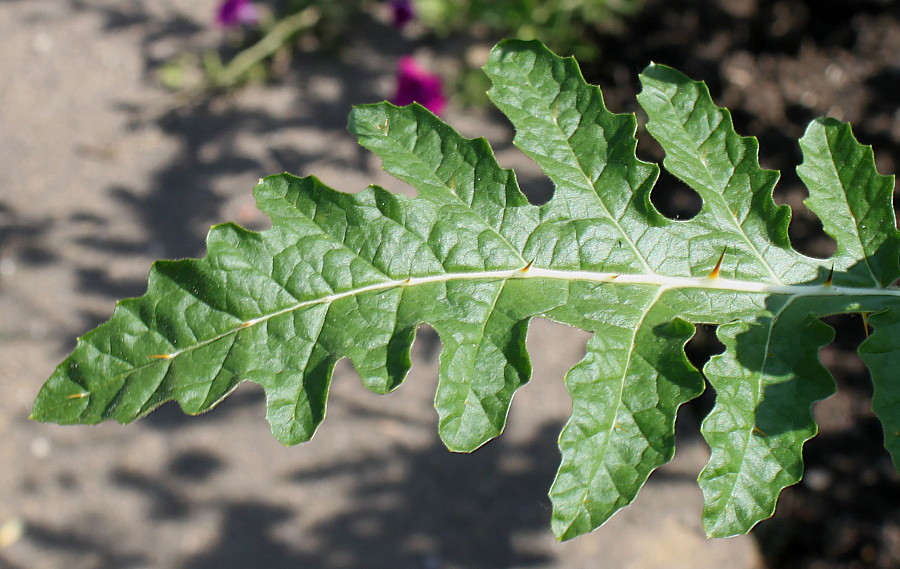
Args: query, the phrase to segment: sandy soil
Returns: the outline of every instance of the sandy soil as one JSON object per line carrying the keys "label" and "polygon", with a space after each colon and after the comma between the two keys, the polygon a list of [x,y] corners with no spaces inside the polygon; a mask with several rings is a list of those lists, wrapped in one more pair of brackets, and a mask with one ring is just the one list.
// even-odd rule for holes
{"label": "sandy soil", "polygon": [[[698,524],[701,501],[694,479],[707,458],[699,438],[685,434],[674,462],[653,476],[636,503],[594,534],[558,545],[549,532],[548,488],[559,456],[554,442],[569,406],[560,378],[581,356],[584,333],[538,321],[529,337],[536,379],[517,396],[506,435],[470,456],[451,455],[439,445],[431,407],[439,342],[425,329],[416,343],[411,377],[397,393],[382,398],[363,390],[347,364],[336,371],[328,417],[313,442],[286,450],[269,435],[260,390],[246,385],[213,412],[191,419],[168,405],[133,426],[62,427],[32,423],[26,419],[34,394],[81,333],[107,318],[116,299],[141,294],[153,259],[202,255],[204,234],[211,223],[229,219],[258,230],[266,225],[253,206],[250,190],[259,176],[284,171],[316,175],[337,189],[354,192],[373,182],[403,192],[409,190],[380,172],[378,162],[358,148],[343,128],[350,105],[389,97],[394,63],[412,47],[388,28],[371,22],[337,55],[301,54],[280,82],[187,106],[159,87],[153,71],[171,56],[220,44],[220,33],[209,24],[214,0],[6,0],[0,8],[0,248],[0,474],[0,568],[414,568],[425,569],[527,567],[596,568],[763,567],[764,561],[755,537],[706,541]],[[744,131],[773,139],[786,114],[825,112],[818,106],[801,106],[805,91],[779,75],[792,60],[766,59],[712,34],[694,46],[711,52],[683,70],[711,80],[716,94],[745,109]],[[585,70],[610,88],[608,101],[613,110],[628,110],[636,73],[658,51],[672,53],[664,32],[636,52],[611,43],[621,62]],[[486,135],[494,144],[503,165],[521,167],[520,181],[537,193],[544,188],[533,168],[508,144],[512,133],[497,116],[451,110],[445,118],[467,136]],[[829,402],[830,433],[854,432],[866,412],[865,394]],[[883,112],[867,112],[889,147],[883,173],[894,167],[900,127],[888,104]],[[673,8],[648,11],[637,29],[660,30],[691,24],[689,9],[682,14]],[[897,478],[880,467],[872,476],[889,512],[897,511]],[[887,559],[897,516],[876,519],[875,558]],[[748,95],[747,73],[763,76],[782,112]],[[765,2],[720,2],[718,19],[742,21],[741,11]],[[823,58],[820,67],[795,65],[821,79],[836,52],[819,53],[811,43],[808,62]],[[770,537],[800,534],[778,527],[763,544],[772,564],[785,546]],[[836,471],[823,458],[821,470],[827,494]],[[681,432],[696,432],[696,413],[682,416]],[[449,56],[460,47],[429,46],[428,51]],[[815,89],[824,101],[834,84]],[[799,494],[797,512],[810,512]],[[857,539],[850,554],[863,559]],[[740,25],[726,36],[740,39]],[[770,114],[749,114],[756,105]],[[848,62],[845,73],[862,73]]]}

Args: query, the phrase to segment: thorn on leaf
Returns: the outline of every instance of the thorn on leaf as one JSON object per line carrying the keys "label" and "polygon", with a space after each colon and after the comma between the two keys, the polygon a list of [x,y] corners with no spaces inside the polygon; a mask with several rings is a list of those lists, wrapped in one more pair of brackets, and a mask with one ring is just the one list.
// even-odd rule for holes
{"label": "thorn on leaf", "polygon": [[709,273],[707,278],[714,279],[718,277],[720,272],[721,267],[725,254],[727,250],[727,246],[722,248],[723,250],[714,268]]}

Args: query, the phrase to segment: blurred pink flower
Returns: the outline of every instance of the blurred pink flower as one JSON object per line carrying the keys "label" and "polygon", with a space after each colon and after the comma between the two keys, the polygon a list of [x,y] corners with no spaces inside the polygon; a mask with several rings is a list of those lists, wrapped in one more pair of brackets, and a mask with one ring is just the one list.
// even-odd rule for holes
{"label": "blurred pink flower", "polygon": [[412,57],[404,56],[399,61],[396,77],[397,85],[395,96],[391,99],[391,103],[398,106],[403,106],[416,102],[436,115],[440,115],[444,108],[446,101],[442,91],[442,81],[438,76],[429,73],[418,66]]}
{"label": "blurred pink flower", "polygon": [[395,28],[401,29],[408,23],[415,18],[415,11],[411,0],[390,0],[389,4],[392,16],[392,22]]}
{"label": "blurred pink flower", "polygon": [[223,27],[228,27],[237,26],[243,24],[252,24],[257,22],[257,11],[255,6],[248,0],[224,0],[218,5],[216,16],[216,22]]}

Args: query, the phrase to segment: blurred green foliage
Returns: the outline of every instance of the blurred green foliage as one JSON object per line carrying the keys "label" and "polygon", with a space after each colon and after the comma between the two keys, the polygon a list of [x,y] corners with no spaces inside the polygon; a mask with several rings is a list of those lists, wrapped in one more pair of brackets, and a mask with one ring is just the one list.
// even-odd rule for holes
{"label": "blurred green foliage", "polygon": [[[371,25],[372,21],[385,21],[393,3],[383,0],[285,0],[278,2],[255,2],[261,15],[257,23],[224,30],[223,46],[202,54],[185,54],[171,61],[159,70],[158,77],[163,84],[175,90],[201,93],[237,87],[248,82],[265,81],[286,67],[293,51],[298,45],[307,51],[332,51],[340,49],[347,37],[360,31],[360,25]],[[596,40],[597,36],[623,33],[627,28],[627,21],[643,8],[643,0],[411,0],[414,16],[412,23],[399,31],[410,39],[410,53],[414,50],[418,41],[426,39],[443,40],[462,37],[491,44],[500,38],[538,39],[557,53],[574,56],[584,63],[600,56]],[[478,62],[463,61],[456,77],[445,77],[445,84],[452,86],[452,95],[463,107],[488,103],[484,93],[488,85]]]}
{"label": "blurred green foliage", "polygon": [[483,30],[487,36],[529,40],[536,38],[556,52],[574,56],[582,62],[592,59],[600,55],[592,37],[597,34],[621,33],[625,28],[626,20],[640,12],[645,0],[415,0],[415,5],[419,21],[439,36]]}

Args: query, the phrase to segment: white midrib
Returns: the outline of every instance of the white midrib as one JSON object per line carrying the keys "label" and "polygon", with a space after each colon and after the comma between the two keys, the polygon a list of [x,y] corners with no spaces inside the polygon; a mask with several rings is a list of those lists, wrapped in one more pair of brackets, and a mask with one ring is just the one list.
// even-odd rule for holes
{"label": "white midrib", "polygon": [[800,297],[820,296],[824,297],[843,296],[891,296],[900,298],[900,289],[888,288],[862,288],[809,284],[795,285],[771,284],[716,277],[673,277],[651,273],[625,274],[621,273],[561,270],[527,266],[520,269],[450,273],[385,281],[300,302],[274,312],[248,320],[233,328],[208,339],[167,354],[154,355],[155,359],[167,360],[189,351],[202,347],[241,330],[307,307],[329,303],[362,294],[396,288],[409,287],[440,282],[505,280],[538,278],[569,281],[579,281],[605,284],[658,286],[667,289],[701,289],[762,294],[785,295]]}
{"label": "white midrib", "polygon": [[[886,296],[900,298],[900,288],[857,288],[826,285],[796,285],[770,284],[717,277],[672,277],[650,273],[629,274],[621,273],[561,270],[527,266],[519,269],[453,273],[384,281],[296,303],[282,309],[246,321],[216,335],[168,353],[150,355],[147,362],[122,372],[109,380],[114,381],[160,363],[169,364],[178,356],[204,347],[235,334],[245,329],[289,313],[309,307],[327,304],[366,293],[441,282],[507,280],[537,278],[605,284],[658,286],[662,289],[702,289],[762,294],[787,295],[792,297],[835,296]],[[90,397],[90,390],[68,396],[73,399]]]}

